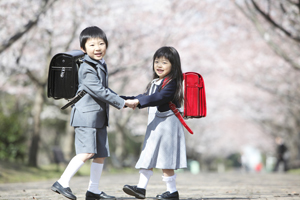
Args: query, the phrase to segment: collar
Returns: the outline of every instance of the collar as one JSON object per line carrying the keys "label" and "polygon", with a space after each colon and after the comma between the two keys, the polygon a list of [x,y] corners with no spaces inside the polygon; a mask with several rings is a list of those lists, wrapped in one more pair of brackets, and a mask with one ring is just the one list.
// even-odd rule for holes
{"label": "collar", "polygon": [[105,62],[104,58],[103,58],[100,60],[101,64],[104,64]]}
{"label": "collar", "polygon": [[154,79],[152,80],[152,84],[159,85],[160,85],[163,79],[159,80],[159,78]]}

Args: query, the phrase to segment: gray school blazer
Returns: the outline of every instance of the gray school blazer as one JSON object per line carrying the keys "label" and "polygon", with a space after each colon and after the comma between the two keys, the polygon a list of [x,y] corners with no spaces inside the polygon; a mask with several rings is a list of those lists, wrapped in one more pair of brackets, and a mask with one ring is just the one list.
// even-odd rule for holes
{"label": "gray school blazer", "polygon": [[123,99],[110,89],[108,87],[108,75],[107,71],[104,66],[99,63],[101,62],[91,59],[88,55],[84,55],[84,59],[97,65],[97,73],[95,69],[86,63],[82,63],[79,69],[78,74],[79,84],[77,93],[78,92],[84,89],[87,93],[73,106],[71,113],[70,125],[74,127],[80,127],[101,128],[108,125],[109,121],[109,104],[120,110],[124,105],[124,99]]}

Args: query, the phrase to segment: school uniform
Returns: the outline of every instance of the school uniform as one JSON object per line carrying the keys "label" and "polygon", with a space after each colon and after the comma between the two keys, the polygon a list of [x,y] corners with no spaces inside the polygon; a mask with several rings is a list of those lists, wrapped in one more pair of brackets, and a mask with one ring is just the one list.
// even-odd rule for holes
{"label": "school uniform", "polygon": [[109,148],[106,129],[109,124],[109,105],[111,105],[118,109],[124,108],[125,101],[114,92],[108,88],[108,72],[104,60],[98,61],[92,59],[86,54],[83,59],[96,65],[97,71],[85,62],[81,64],[78,73],[78,79],[79,81],[78,92],[84,90],[87,92],[72,108],[71,114],[70,125],[75,128],[75,144],[76,154],[83,153],[95,153],[94,158],[101,157],[109,157]]}
{"label": "school uniform", "polygon": [[[184,131],[182,124],[169,107],[168,103],[173,100],[176,90],[176,80],[173,80],[169,83],[161,90],[160,90],[163,80],[156,79],[152,81],[150,89],[147,93],[136,96],[135,98],[139,100],[139,108],[143,108],[148,107],[148,123],[142,150],[139,160],[136,164],[135,168],[140,169],[148,169],[152,168],[167,169],[187,168],[186,149]],[[180,103],[172,101],[180,108]]]}

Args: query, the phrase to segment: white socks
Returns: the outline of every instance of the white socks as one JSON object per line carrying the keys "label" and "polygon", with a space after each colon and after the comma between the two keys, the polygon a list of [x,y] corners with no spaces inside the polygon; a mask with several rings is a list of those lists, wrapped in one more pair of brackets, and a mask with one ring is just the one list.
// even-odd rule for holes
{"label": "white socks", "polygon": [[76,173],[81,167],[84,163],[83,161],[76,156],[72,158],[72,159],[69,163],[63,174],[61,176],[59,180],[58,181],[64,188],[69,187],[69,184],[70,180]]}
{"label": "white socks", "polygon": [[95,194],[100,194],[101,192],[98,187],[99,187],[99,183],[103,169],[103,164],[99,164],[99,163],[92,162],[90,172],[90,180],[88,188],[88,192],[89,191]]}
{"label": "white socks", "polygon": [[[141,188],[146,189],[148,183],[150,178],[153,174],[153,172],[152,170],[142,169],[140,171],[139,169],[140,176],[139,181],[137,185],[138,188]],[[175,192],[177,191],[176,186],[176,174],[173,174],[175,175],[169,177],[163,176],[162,177],[164,182],[166,182],[167,190],[168,191],[171,193]]]}
{"label": "white socks", "polygon": [[153,171],[152,170],[142,169],[140,170],[139,171],[140,175],[139,182],[137,185],[138,188],[141,188],[146,189],[148,182],[150,178],[153,174]]}
{"label": "white socks", "polygon": [[[69,184],[70,180],[76,173],[81,167],[84,163],[81,159],[76,156],[72,158],[72,159],[58,181],[64,188],[69,187]],[[100,194],[101,192],[98,187],[99,187],[99,183],[103,168],[103,164],[96,163],[92,162],[90,172],[90,183],[89,181],[88,191],[89,191],[96,194]]]}
{"label": "white socks", "polygon": [[172,176],[168,177],[162,176],[163,180],[164,181],[166,182],[167,190],[168,191],[171,193],[175,192],[177,191],[176,186],[176,174],[175,174]]}

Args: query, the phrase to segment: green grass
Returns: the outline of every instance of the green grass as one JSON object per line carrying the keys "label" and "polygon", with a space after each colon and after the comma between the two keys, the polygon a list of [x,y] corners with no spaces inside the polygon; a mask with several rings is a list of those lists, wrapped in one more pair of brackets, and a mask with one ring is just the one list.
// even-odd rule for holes
{"label": "green grass", "polygon": [[[66,168],[66,164],[61,164],[63,165],[58,166],[54,164],[43,166],[36,168],[27,166],[23,164],[17,163],[11,163],[4,161],[0,161],[0,183],[24,182],[28,182],[45,180],[52,179],[58,179]],[[110,167],[106,167],[103,172],[104,173],[116,174],[121,173],[137,173],[137,170],[134,168],[126,168],[118,169]],[[87,161],[80,169],[76,174],[76,176],[89,176],[90,170],[91,161]]]}
{"label": "green grass", "polygon": [[[37,168],[33,167],[29,167],[23,164],[16,163],[12,163],[1,161],[0,166],[0,183],[22,182],[26,182],[44,180],[55,178],[59,178],[63,172],[66,167],[66,165],[62,165],[58,166],[54,164],[49,165],[45,166],[41,166]],[[90,165],[90,163],[85,164],[87,165],[83,165],[76,175],[83,176],[89,175]]]}
{"label": "green grass", "polygon": [[300,168],[296,169],[292,169],[288,170],[288,173],[291,174],[295,174],[300,175]]}

